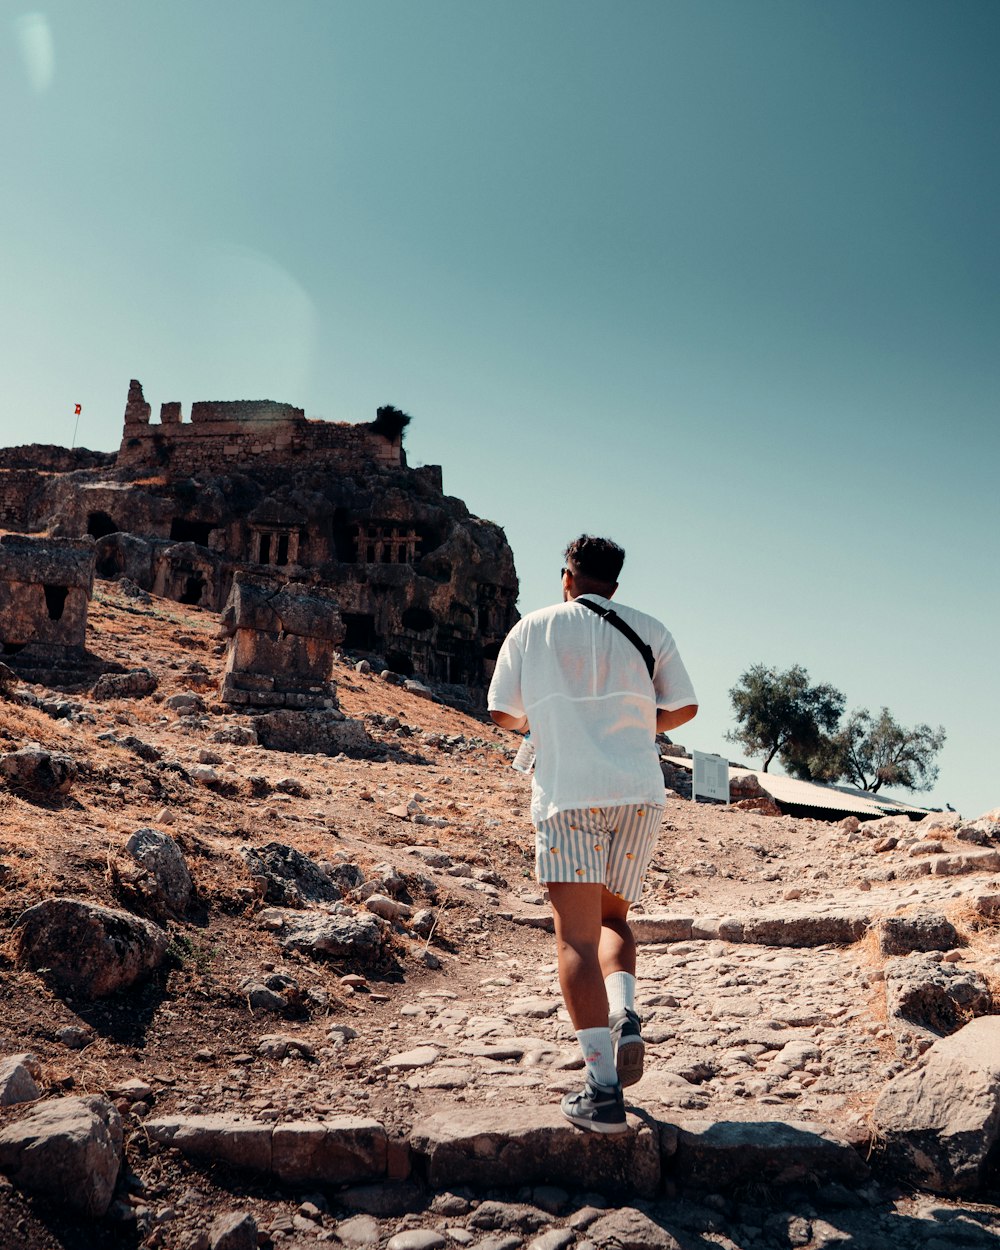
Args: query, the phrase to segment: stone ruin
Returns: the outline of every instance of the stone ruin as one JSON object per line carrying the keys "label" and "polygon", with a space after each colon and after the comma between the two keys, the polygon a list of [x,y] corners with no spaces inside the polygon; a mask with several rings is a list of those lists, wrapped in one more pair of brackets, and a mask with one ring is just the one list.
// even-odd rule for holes
{"label": "stone ruin", "polygon": [[98,578],[128,578],[147,591],[216,612],[224,610],[238,573],[259,574],[333,593],[340,607],[344,647],[400,674],[482,695],[504,636],[516,619],[517,579],[512,554],[501,527],[472,515],[462,501],[443,493],[441,466],[408,467],[401,440],[407,417],[387,407],[370,423],[350,424],[307,419],[301,409],[269,401],[197,402],[185,420],[179,403],[164,404],[155,423],[138,380],[129,385],[122,441],[117,454],[48,447],[0,448],[0,525],[21,532],[95,541]]}
{"label": "stone ruin", "polygon": [[7,533],[0,537],[0,641],[2,660],[26,680],[56,683],[86,662],[85,647],[88,605],[93,592],[95,549],[93,539],[45,539]]}
{"label": "stone ruin", "polygon": [[256,708],[285,708],[310,709],[336,706],[335,687],[331,680],[334,648],[344,637],[344,628],[333,591],[294,583],[277,584],[265,578],[242,572],[236,574],[222,618],[222,631],[231,639],[221,691],[222,702]]}

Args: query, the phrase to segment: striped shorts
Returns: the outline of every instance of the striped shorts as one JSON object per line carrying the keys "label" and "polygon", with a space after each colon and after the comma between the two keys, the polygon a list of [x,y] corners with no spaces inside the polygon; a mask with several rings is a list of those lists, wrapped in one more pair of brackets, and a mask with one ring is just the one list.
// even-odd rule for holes
{"label": "striped shorts", "polygon": [[644,878],[656,843],[664,810],[662,806],[650,804],[632,804],[615,807],[574,809],[560,812],[536,827],[536,873],[539,883],[558,882],[599,883],[625,901],[634,902],[640,898]]}

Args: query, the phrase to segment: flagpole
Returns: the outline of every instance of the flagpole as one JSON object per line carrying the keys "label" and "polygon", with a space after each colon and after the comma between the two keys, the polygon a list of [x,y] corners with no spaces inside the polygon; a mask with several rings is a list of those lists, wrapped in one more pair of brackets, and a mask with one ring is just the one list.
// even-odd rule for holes
{"label": "flagpole", "polygon": [[74,426],[73,439],[71,445],[71,450],[75,448],[75,442],[78,430],[79,420],[82,409],[82,405],[78,404],[75,407],[76,420]]}

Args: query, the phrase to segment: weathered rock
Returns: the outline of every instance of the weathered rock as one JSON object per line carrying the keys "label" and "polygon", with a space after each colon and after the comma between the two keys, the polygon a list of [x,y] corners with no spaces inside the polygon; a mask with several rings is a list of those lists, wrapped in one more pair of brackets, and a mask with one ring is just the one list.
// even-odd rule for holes
{"label": "weathered rock", "polygon": [[408,1071],[433,1065],[440,1057],[441,1053],[436,1046],[425,1045],[406,1052],[399,1053],[389,1056],[379,1067],[379,1071]]}
{"label": "weathered rock", "polygon": [[785,1184],[834,1179],[856,1182],[866,1177],[869,1171],[855,1150],[815,1123],[790,1120],[754,1122],[686,1122],[680,1127],[673,1166],[678,1182],[706,1190],[717,1191],[752,1183]]}
{"label": "weathered rock", "polygon": [[961,815],[956,812],[946,811],[948,812],[932,812],[922,818],[917,827],[922,835],[934,829],[950,830],[956,829],[963,823]]}
{"label": "weathered rock", "polygon": [[366,909],[386,920],[392,922],[410,917],[412,913],[412,908],[404,903],[377,893],[369,896],[364,900]]}
{"label": "weathered rock", "polygon": [[973,1016],[985,1015],[991,1010],[992,1000],[988,984],[982,974],[972,968],[941,962],[930,954],[915,953],[893,961],[886,969],[886,997],[889,1014],[940,1034],[952,1034]]}
{"label": "weathered rock", "polygon": [[344,1245],[350,1247],[376,1246],[380,1239],[380,1232],[378,1222],[370,1215],[356,1215],[338,1223],[336,1230],[337,1239]]}
{"label": "weathered rock", "polygon": [[365,753],[372,749],[373,744],[362,721],[346,719],[340,711],[294,711],[282,709],[259,716],[255,722],[258,740],[265,748],[293,753],[312,753],[329,755]]}
{"label": "weathered rock", "polygon": [[220,1215],[213,1222],[209,1231],[209,1242],[210,1250],[257,1250],[259,1233],[257,1223],[252,1214],[245,1212],[233,1212]]}
{"label": "weathered rock", "polygon": [[313,1060],[314,1054],[313,1049],[304,1039],[294,1036],[282,1034],[272,1034],[260,1038],[257,1045],[257,1053],[269,1058],[280,1060],[288,1056],[300,1058],[307,1061]]}
{"label": "weathered rock", "polygon": [[946,876],[978,872],[987,872],[992,873],[1000,871],[1000,851],[992,849],[981,851],[933,856],[930,861],[931,872],[935,875]]}
{"label": "weathered rock", "polygon": [[468,1221],[471,1228],[482,1230],[506,1230],[526,1233],[535,1231],[549,1221],[546,1213],[533,1206],[523,1203],[488,1199],[480,1203]]}
{"label": "weathered rock", "polygon": [[630,926],[636,941],[643,942],[689,941],[692,936],[693,918],[672,915],[638,914],[634,919],[630,917]]}
{"label": "weathered rock", "polygon": [[226,1115],[207,1116],[174,1116],[147,1120],[143,1127],[152,1139],[171,1146],[188,1157],[204,1159],[262,1173],[271,1173],[285,1183],[345,1184],[373,1180],[385,1175],[388,1149],[386,1132],[379,1122],[359,1117],[341,1117],[324,1121],[269,1125]]}
{"label": "weathered rock", "polygon": [[282,906],[299,908],[308,903],[335,901],[341,897],[342,892],[329,875],[307,856],[292,847],[272,841],[261,847],[243,847],[240,852],[252,877],[262,890],[264,901]]}
{"label": "weathered rock", "polygon": [[161,759],[163,754],[160,749],[134,735],[130,734],[117,739],[117,745],[130,751],[137,756],[147,762],[155,762]]}
{"label": "weathered rock", "polygon": [[166,707],[182,716],[188,716],[203,715],[206,710],[205,700],[198,694],[191,691],[183,691],[170,696],[165,702]]}
{"label": "weathered rock", "polygon": [[102,1217],[110,1205],[121,1162],[123,1138],[121,1118],[113,1105],[98,1097],[60,1099],[40,1104],[20,1120],[0,1131],[0,1167],[19,1188],[55,1199],[88,1216]]}
{"label": "weathered rock", "polygon": [[69,793],[78,775],[78,766],[70,755],[60,752],[51,752],[38,747],[26,747],[19,750],[0,755],[0,775],[10,789],[39,798],[62,796]]}
{"label": "weathered rock", "polygon": [[580,1132],[566,1121],[557,1105],[511,1108],[499,1123],[496,1111],[487,1107],[441,1112],[417,1124],[410,1135],[411,1149],[424,1158],[431,1186],[494,1185],[500,1175],[509,1186],[546,1182],[577,1188],[594,1188],[608,1194],[633,1192],[648,1196],[657,1191],[660,1175],[660,1145],[658,1132],[636,1117],[629,1117],[630,1133],[608,1136]]}
{"label": "weathered rock", "polygon": [[20,1103],[33,1101],[41,1097],[41,1092],[34,1078],[40,1075],[40,1065],[34,1055],[26,1054],[17,1054],[0,1061],[0,1107],[10,1106]]}
{"label": "weathered rock", "polygon": [[373,915],[364,913],[326,914],[305,914],[290,912],[276,918],[269,913],[263,913],[261,918],[269,927],[277,919],[276,936],[283,947],[311,954],[368,963],[380,957],[385,941],[385,924]]}
{"label": "weathered rock", "polygon": [[[857,910],[821,912],[787,909],[781,912],[753,912],[743,917],[740,925],[741,941],[763,945],[804,947],[823,945],[828,943],[848,945],[860,940],[866,933],[870,920],[868,913]],[[725,936],[720,924],[720,937]]]}
{"label": "weathered rock", "polygon": [[1000,1017],[986,1016],[976,1019],[957,1032],[934,1043],[924,1056],[922,1067],[902,1073],[887,1085],[873,1108],[872,1119],[886,1165],[907,1183],[943,1194],[976,1193],[985,1179],[988,1156],[1000,1137]]}
{"label": "weathered rock", "polygon": [[18,937],[17,956],[20,964],[43,972],[47,979],[61,991],[97,998],[129,986],[161,965],[168,946],[168,933],[153,923],[127,913],[68,898],[56,898],[41,902],[23,912],[13,924]]}
{"label": "weathered rock", "polygon": [[670,1232],[648,1215],[632,1207],[623,1207],[615,1211],[601,1216],[587,1227],[587,1238],[597,1246],[617,1250],[680,1250],[680,1244]]}
{"label": "weathered rock", "polygon": [[146,697],[154,692],[158,685],[157,679],[148,668],[141,668],[122,674],[103,674],[99,677],[92,690],[92,697],[99,702],[114,699]]}
{"label": "weathered rock", "polygon": [[141,828],[131,835],[122,852],[111,864],[112,876],[125,899],[159,920],[184,917],[191,903],[195,888],[183,853],[170,835],[151,828]]}
{"label": "weathered rock", "polygon": [[923,952],[937,950],[949,950],[959,945],[960,940],[956,929],[944,916],[928,913],[887,917],[879,921],[877,927],[879,950],[883,956],[905,955],[911,952]]}

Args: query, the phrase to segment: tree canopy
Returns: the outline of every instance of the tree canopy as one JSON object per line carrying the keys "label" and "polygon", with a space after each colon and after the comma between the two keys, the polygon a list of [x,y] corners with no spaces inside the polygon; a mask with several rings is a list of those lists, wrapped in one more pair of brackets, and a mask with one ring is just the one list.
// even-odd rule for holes
{"label": "tree canopy", "polygon": [[766,771],[776,755],[790,775],[805,780],[832,782],[843,780],[872,793],[886,786],[917,791],[931,789],[938,777],[935,760],[946,739],[945,728],[920,724],[909,730],[898,724],[886,706],[875,719],[867,708],[857,709],[840,725],[845,703],[844,695],[829,684],[810,685],[807,671],[798,664],[783,672],[759,663],[744,672],[729,693],[738,727],[727,734],[728,740],[738,742],[752,755],[764,756],[762,771]]}
{"label": "tree canopy", "polygon": [[817,757],[824,743],[824,736],[836,730],[845,704],[844,694],[827,684],[810,685],[807,671],[798,664],[783,672],[758,663],[742,674],[737,684],[729,692],[739,728],[727,734],[729,740],[741,743],[750,754],[764,755],[763,771],[767,771],[776,754],[789,769],[808,770],[810,758]]}
{"label": "tree canopy", "polygon": [[401,437],[404,430],[411,423],[411,417],[392,405],[385,405],[378,408],[376,412],[376,420],[370,424],[372,431],[392,441]]}
{"label": "tree canopy", "polygon": [[836,748],[841,757],[843,776],[861,789],[875,793],[884,786],[920,791],[931,789],[937,779],[939,769],[934,761],[946,741],[945,729],[940,725],[936,730],[922,723],[909,730],[899,726],[887,707],[883,707],[877,719],[873,718],[866,707],[853,712],[834,740]]}

